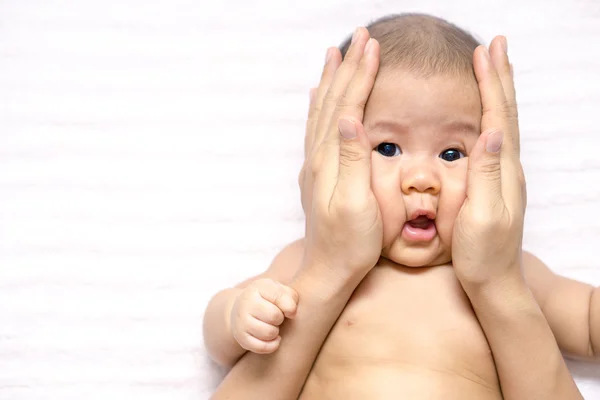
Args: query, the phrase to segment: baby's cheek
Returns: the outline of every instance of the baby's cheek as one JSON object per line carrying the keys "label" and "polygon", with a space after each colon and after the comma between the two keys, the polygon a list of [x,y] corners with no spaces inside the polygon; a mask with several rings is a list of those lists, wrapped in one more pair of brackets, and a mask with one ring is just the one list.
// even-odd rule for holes
{"label": "baby's cheek", "polygon": [[462,164],[453,170],[448,171],[447,175],[445,176],[443,190],[447,198],[449,196],[454,207],[458,206],[459,209],[466,198],[468,165],[466,159],[458,161]]}
{"label": "baby's cheek", "polygon": [[448,207],[453,220],[455,220],[463,204],[466,199],[466,182],[461,185],[457,185],[456,189],[450,195]]}
{"label": "baby's cheek", "polygon": [[383,227],[383,242],[384,246],[389,245],[397,236],[404,223],[406,213],[403,200],[399,186],[399,182],[397,182],[393,175],[388,173],[384,170],[379,169],[375,162],[372,165],[372,172],[371,186],[374,194],[379,206],[382,217]]}
{"label": "baby's cheek", "polygon": [[452,234],[454,223],[466,198],[466,170],[464,174],[460,174],[447,181],[443,189],[442,197],[440,207],[443,214],[443,227],[438,227],[446,242],[450,242]]}
{"label": "baby's cheek", "polygon": [[389,210],[388,204],[390,201],[390,196],[393,196],[393,188],[394,186],[393,177],[379,161],[378,157],[373,156],[371,166],[371,187],[380,207],[380,210],[383,216]]}

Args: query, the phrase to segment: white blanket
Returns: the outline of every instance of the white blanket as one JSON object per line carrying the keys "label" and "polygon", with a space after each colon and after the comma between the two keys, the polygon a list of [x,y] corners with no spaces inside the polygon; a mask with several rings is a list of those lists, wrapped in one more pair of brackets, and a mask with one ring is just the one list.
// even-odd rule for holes
{"label": "white blanket", "polygon": [[[390,0],[221,1],[191,0],[34,1],[0,0],[0,400],[83,399],[207,399],[223,373],[206,359],[201,332],[203,311],[209,298],[218,290],[265,269],[278,250],[302,234],[302,216],[296,179],[302,160],[303,127],[310,88],[317,83],[327,46],[339,44],[356,26],[391,12],[425,11],[447,18],[477,33],[486,43],[499,32],[508,35],[520,102],[524,164],[530,193],[524,245],[560,273],[600,286],[600,218],[597,211],[600,205],[600,4],[595,0],[426,1]],[[586,399],[600,399],[600,366],[570,363]]]}

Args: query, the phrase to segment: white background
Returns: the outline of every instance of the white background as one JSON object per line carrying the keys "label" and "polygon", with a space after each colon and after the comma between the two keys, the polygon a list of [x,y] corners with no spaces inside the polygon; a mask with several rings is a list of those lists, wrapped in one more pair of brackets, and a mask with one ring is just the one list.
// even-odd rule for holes
{"label": "white background", "polygon": [[[302,234],[302,216],[296,179],[302,160],[303,127],[310,87],[316,85],[327,46],[338,44],[358,25],[392,12],[425,11],[450,19],[488,41],[496,34],[507,34],[516,77],[521,116],[523,155],[530,193],[524,244],[560,273],[599,285],[600,207],[600,3],[594,0],[498,1],[387,1],[306,0],[302,2],[177,0],[39,1],[0,0],[0,399],[207,399],[223,373],[208,361],[203,349],[201,326],[205,303],[217,290],[263,270],[281,247]],[[587,399],[600,399],[600,366],[570,364]]]}

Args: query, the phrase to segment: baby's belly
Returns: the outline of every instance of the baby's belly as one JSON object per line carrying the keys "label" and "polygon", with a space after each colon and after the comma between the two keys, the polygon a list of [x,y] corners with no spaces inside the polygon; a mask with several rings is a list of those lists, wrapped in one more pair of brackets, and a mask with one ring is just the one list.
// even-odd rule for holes
{"label": "baby's belly", "polygon": [[333,328],[323,346],[303,389],[300,399],[481,399],[502,399],[496,370],[489,346],[467,298],[455,276],[451,266],[428,268],[405,268],[382,262],[361,283]]}

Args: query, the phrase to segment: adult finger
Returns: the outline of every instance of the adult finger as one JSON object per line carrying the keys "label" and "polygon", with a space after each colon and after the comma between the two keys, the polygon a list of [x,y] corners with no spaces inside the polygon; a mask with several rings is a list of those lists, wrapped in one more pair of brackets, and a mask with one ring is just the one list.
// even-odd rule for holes
{"label": "adult finger", "polygon": [[517,207],[521,208],[523,203],[521,188],[519,184],[520,170],[520,163],[513,136],[515,132],[510,126],[508,104],[500,78],[493,64],[488,50],[483,46],[479,46],[474,52],[474,70],[478,82],[483,112],[481,126],[482,132],[501,131],[503,135],[503,142],[500,154],[500,163],[502,170],[502,195],[506,204],[513,210]]}
{"label": "adult finger", "polygon": [[510,62],[507,51],[508,47],[507,39],[503,36],[496,36],[490,45],[490,54],[493,64],[497,71],[503,87],[507,103],[507,116],[510,132],[512,132],[513,144],[515,152],[513,160],[509,169],[512,173],[517,175],[521,191],[520,190],[523,209],[525,209],[527,202],[527,195],[526,191],[525,178],[522,167],[520,164],[520,131],[518,117],[518,106],[516,98],[516,93],[514,81],[514,75],[513,66]]}
{"label": "adult finger", "polygon": [[503,86],[497,71],[492,62],[491,57],[487,49],[483,46],[479,46],[475,49],[474,56],[474,69],[479,88],[482,105],[482,121],[481,128],[482,132],[496,129],[501,130],[507,135],[506,139],[510,140],[510,133],[506,133],[507,123],[507,102]]}
{"label": "adult finger", "polygon": [[372,150],[363,128],[362,121],[364,114],[364,108],[373,87],[379,66],[379,43],[374,39],[370,39],[365,48],[364,54],[357,69],[344,94],[339,101],[327,136],[323,142],[324,151],[330,152],[323,161],[324,173],[332,175],[324,175],[325,179],[337,179],[336,189],[346,197],[364,198],[370,189],[371,174],[370,169],[371,154]]}
{"label": "adult finger", "polygon": [[492,62],[497,72],[503,88],[506,100],[508,125],[512,132],[513,143],[518,156],[520,152],[520,142],[518,120],[518,109],[516,99],[516,94],[512,69],[507,52],[508,46],[507,39],[503,36],[496,36],[491,43],[489,52]]}
{"label": "adult finger", "polygon": [[324,98],[330,86],[336,71],[341,63],[341,53],[337,48],[332,47],[327,50],[325,60],[325,64],[323,68],[318,88],[311,89],[309,97],[310,99],[309,113],[306,125],[305,144],[305,157],[308,157],[313,148],[313,146],[317,125],[323,104]]}
{"label": "adult finger", "polygon": [[321,110],[315,132],[315,137],[313,143],[313,150],[317,150],[331,125],[332,120],[340,98],[345,92],[358,66],[363,55],[365,46],[369,38],[369,33],[366,28],[360,27],[354,33],[351,44],[344,58],[344,60],[336,71],[333,80],[324,97]]}
{"label": "adult finger", "polygon": [[476,218],[480,224],[486,221],[493,222],[496,217],[501,214],[504,204],[502,190],[502,172],[500,155],[503,139],[503,132],[499,130],[493,130],[482,133],[472,150],[468,161],[467,198],[477,212]]}

